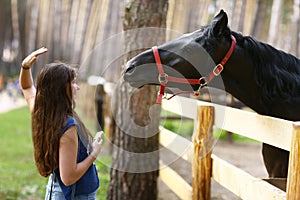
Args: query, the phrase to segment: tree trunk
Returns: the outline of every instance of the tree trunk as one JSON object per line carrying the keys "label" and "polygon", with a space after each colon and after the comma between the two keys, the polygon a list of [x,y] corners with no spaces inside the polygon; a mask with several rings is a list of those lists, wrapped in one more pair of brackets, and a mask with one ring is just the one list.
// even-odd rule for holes
{"label": "tree trunk", "polygon": [[286,5],[287,3],[288,2],[283,3],[285,4],[285,6],[290,6],[289,7],[285,7],[285,9],[289,9],[290,13],[285,14],[287,19],[288,18],[291,20],[285,20],[287,21],[286,28],[284,28],[284,30],[283,34],[285,35],[286,39],[286,40],[282,46],[285,47],[282,49],[296,56],[297,57],[299,57],[298,51],[299,49],[299,40],[300,36],[299,33],[299,28],[298,26],[300,18],[300,1],[298,0],[291,0],[291,2],[289,2],[289,5]]}
{"label": "tree trunk", "polygon": [[251,34],[260,40],[265,41],[269,40],[268,39],[268,33],[271,15],[271,13],[272,1],[268,0],[260,0],[257,5],[257,11],[256,11],[254,23],[252,27],[252,32]]}
{"label": "tree trunk", "polygon": [[276,46],[276,39],[279,34],[278,33],[280,32],[281,24],[278,22],[280,22],[280,18],[282,13],[281,6],[282,8],[282,1],[280,0],[274,0],[272,7],[272,12],[270,24],[269,28],[268,43],[270,43],[272,45]]}
{"label": "tree trunk", "polygon": [[86,31],[87,27],[88,15],[90,13],[91,9],[91,5],[92,1],[80,1],[79,8],[77,14],[75,24],[76,22],[76,28],[74,36],[75,41],[72,41],[73,52],[71,55],[71,62],[74,63],[80,63],[82,49],[84,44],[83,45],[84,38]]}
{"label": "tree trunk", "polygon": [[[297,25],[297,31],[298,35],[296,39],[296,45],[297,43],[296,50],[295,49],[296,53],[295,55],[299,58],[300,56],[300,47],[299,49],[300,43],[300,34],[299,36],[300,30],[300,10],[298,10],[298,14]],[[300,7],[300,3],[298,0],[297,4],[298,2],[298,8]]]}
{"label": "tree trunk", "polygon": [[18,8],[18,4],[17,0],[11,0],[11,4],[12,22],[13,36],[12,45],[12,49],[13,53],[14,53],[18,54],[20,43],[20,36],[19,19]]}
{"label": "tree trunk", "polygon": [[[111,170],[111,180],[109,185],[107,199],[145,200],[157,198],[157,182],[159,163],[159,151],[158,130],[160,110],[160,106],[154,105],[156,97],[156,87],[150,86],[145,86],[137,92],[126,83],[122,79],[116,88],[115,93],[112,98],[113,102],[112,110],[115,126],[113,136],[113,154]],[[165,41],[165,30],[158,29],[154,31],[141,31],[137,28],[148,27],[156,27],[165,28],[166,24],[167,8],[168,7],[167,0],[131,0],[126,2],[125,9],[124,27],[125,35],[125,52],[132,52],[125,56],[125,62],[135,54],[141,45],[145,44],[144,48],[149,48],[149,44],[153,45],[161,43]],[[151,114],[148,113],[151,106]]]}
{"label": "tree trunk", "polygon": [[[33,3],[32,1],[27,1],[26,10],[26,14],[24,26],[25,26],[25,33],[24,37],[21,37],[21,40],[26,40],[22,43],[24,43],[24,49],[22,52],[22,56],[23,58],[31,52],[36,49],[37,32],[38,28],[38,20],[40,0]],[[35,70],[35,69],[36,68],[32,69]]]}
{"label": "tree trunk", "polygon": [[246,1],[245,10],[244,27],[243,31],[242,31],[244,35],[248,35],[251,34],[252,27],[254,26],[255,14],[257,12],[257,8],[260,1],[263,1],[261,0],[254,0],[248,1],[248,0]]}

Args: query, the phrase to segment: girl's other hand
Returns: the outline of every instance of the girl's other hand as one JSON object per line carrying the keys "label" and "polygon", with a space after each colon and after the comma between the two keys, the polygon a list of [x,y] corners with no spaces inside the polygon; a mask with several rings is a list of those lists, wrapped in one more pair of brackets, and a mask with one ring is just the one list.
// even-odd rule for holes
{"label": "girl's other hand", "polygon": [[101,146],[103,139],[102,141],[102,137],[103,131],[99,131],[101,132],[97,132],[96,136],[94,138],[93,145],[92,143],[93,149],[93,150],[91,154],[94,158],[97,158],[101,151]]}

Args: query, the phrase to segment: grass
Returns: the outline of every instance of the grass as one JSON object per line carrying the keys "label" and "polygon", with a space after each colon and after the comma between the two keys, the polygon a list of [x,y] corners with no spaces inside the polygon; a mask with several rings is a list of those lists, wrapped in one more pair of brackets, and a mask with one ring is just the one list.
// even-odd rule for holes
{"label": "grass", "polygon": [[217,130],[214,130],[214,137],[219,140],[228,140],[228,134],[231,134],[231,140],[235,142],[239,142],[243,143],[244,142],[257,143],[258,141],[251,139],[247,137],[242,136],[238,134],[232,133],[228,133],[227,131],[219,129],[215,129]]}
{"label": "grass", "polygon": [[[34,164],[33,153],[33,147],[31,137],[31,130],[29,109],[26,106],[12,111],[0,114],[0,132],[1,136],[0,143],[0,200],[14,200],[18,199],[27,200],[39,200],[44,199],[45,189],[47,183],[47,179],[39,175]],[[101,184],[101,185],[97,193],[97,199],[103,200],[106,199],[106,193],[109,180],[109,168],[108,166],[111,161],[110,156],[101,156],[96,162],[97,167]]]}
{"label": "grass", "polygon": [[[187,137],[188,138],[192,136],[193,132],[194,123],[193,120],[185,118],[183,118],[179,115],[172,113],[168,111],[162,110],[162,116],[160,121],[160,125],[167,129],[180,135],[183,137]],[[174,119],[169,119],[172,118]]]}

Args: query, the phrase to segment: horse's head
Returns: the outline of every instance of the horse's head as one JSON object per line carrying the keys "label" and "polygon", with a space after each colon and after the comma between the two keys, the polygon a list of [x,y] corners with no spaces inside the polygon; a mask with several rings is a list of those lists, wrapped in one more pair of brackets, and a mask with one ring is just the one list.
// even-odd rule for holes
{"label": "horse's head", "polygon": [[[164,73],[171,77],[175,77],[183,79],[189,79],[198,80],[202,77],[212,72],[212,71],[216,65],[215,63],[219,63],[223,59],[230,47],[231,41],[231,30],[227,27],[228,23],[228,19],[226,14],[222,9],[219,14],[215,16],[211,23],[196,31],[188,34],[185,34],[179,38],[158,46],[158,52],[163,68]],[[140,87],[147,84],[156,85],[162,84],[159,81],[159,72],[153,50],[150,49],[145,51],[128,61],[124,76],[125,81],[129,82],[134,87]],[[168,81],[166,86],[178,88],[184,90],[197,90],[200,84],[195,83],[185,84],[179,83],[175,81]]]}

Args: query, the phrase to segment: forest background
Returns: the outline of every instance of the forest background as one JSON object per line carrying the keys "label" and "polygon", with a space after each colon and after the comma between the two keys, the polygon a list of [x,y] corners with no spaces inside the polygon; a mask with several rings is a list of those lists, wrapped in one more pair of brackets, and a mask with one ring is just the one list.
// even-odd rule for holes
{"label": "forest background", "polygon": [[[95,88],[87,84],[91,75],[101,76],[108,82],[114,82],[121,78],[122,52],[122,44],[115,39],[122,35],[126,4],[132,1],[122,0],[89,0],[85,1],[71,0],[1,0],[0,5],[1,10],[0,17],[0,74],[3,80],[0,90],[12,79],[16,79],[20,69],[20,63],[25,56],[32,51],[43,46],[48,48],[49,52],[38,59],[33,69],[34,78],[45,63],[57,60],[80,66],[85,66],[85,70],[81,72],[80,80],[82,89],[78,97],[78,106],[89,119],[95,117]],[[277,48],[299,57],[300,53],[300,0],[169,0],[168,4],[166,28],[166,41],[171,40],[185,33],[193,31],[208,23],[218,13],[220,9],[224,9],[228,15],[230,28],[235,31],[241,32],[245,35],[250,35]]]}

